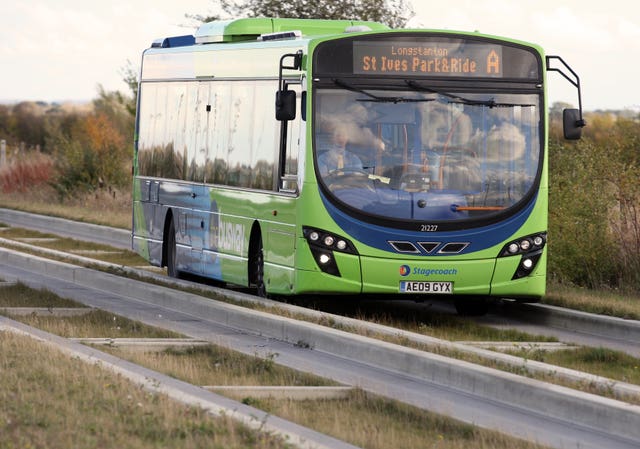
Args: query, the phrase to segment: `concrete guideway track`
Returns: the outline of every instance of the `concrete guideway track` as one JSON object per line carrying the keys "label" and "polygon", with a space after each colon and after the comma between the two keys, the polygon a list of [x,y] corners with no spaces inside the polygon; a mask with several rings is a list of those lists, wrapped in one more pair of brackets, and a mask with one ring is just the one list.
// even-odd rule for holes
{"label": "concrete guideway track", "polygon": [[[507,354],[492,349],[499,346],[498,342],[485,342],[480,345],[475,342],[453,342],[370,322],[314,310],[308,308],[247,295],[236,295],[230,290],[207,286],[197,283],[198,288],[229,296],[240,302],[248,302],[271,308],[286,310],[292,314],[303,316],[311,321],[329,319],[337,325],[352,329],[357,329],[366,333],[371,333],[404,339],[409,342],[428,348],[453,351],[457,353],[472,354],[489,362],[501,363],[514,368],[519,368],[527,372],[548,375],[567,382],[593,386],[609,393],[617,399],[640,398],[640,386],[610,379],[599,376]],[[162,283],[189,287],[193,285],[187,281],[168,278],[162,274],[150,273],[146,270],[126,267],[55,250],[42,248],[17,241],[0,238],[0,244],[7,243],[11,246],[62,259],[71,263],[90,264],[139,276],[143,279],[152,279]],[[638,336],[638,322],[627,322],[620,324],[618,319],[614,327],[624,327],[631,330],[630,337]],[[535,343],[536,347],[552,345],[556,347],[571,347],[561,343]],[[395,301],[396,305],[400,304],[407,308],[406,301]],[[512,350],[514,342],[509,342],[508,347]],[[538,326],[540,332],[544,335],[542,326]],[[633,346],[633,340],[625,345]],[[17,312],[13,308],[12,313]]]}
{"label": "concrete guideway track", "polygon": [[[636,357],[640,357],[640,322],[636,321],[604,316],[539,304],[514,304],[497,310],[497,313],[475,319],[478,323],[505,328],[516,328],[528,333],[555,336],[563,341],[597,347],[601,346],[626,352]],[[131,249],[131,232],[127,230],[78,222],[59,218],[0,208],[0,221],[12,226],[65,236],[76,239],[109,245],[124,249]],[[438,307],[436,302],[436,308],[441,308],[449,313],[455,313],[450,301],[444,306]],[[410,307],[419,308],[423,305],[414,304]]]}
{"label": "concrete guideway track", "polygon": [[0,275],[20,280],[34,287],[43,287],[86,304],[183,333],[193,338],[204,339],[250,354],[274,355],[277,363],[330,378],[347,385],[355,385],[373,393],[392,398],[485,427],[494,429],[554,447],[606,448],[631,448],[640,445],[640,407],[528,379],[509,374],[312,324],[297,321],[218,302],[171,289],[128,280],[111,275],[31,256],[26,256],[10,250],[0,250]]}
{"label": "concrete guideway track", "polygon": [[52,346],[64,353],[89,363],[97,364],[118,374],[150,391],[161,394],[188,405],[201,408],[215,416],[227,416],[239,421],[252,429],[277,436],[297,447],[304,449],[358,449],[357,447],[307,428],[277,417],[257,409],[155,371],[140,366],[95,349],[0,316],[0,330],[28,336]]}
{"label": "concrete guideway track", "polygon": [[500,328],[516,328],[528,333],[548,336],[552,335],[562,341],[597,347],[601,346],[624,352],[632,356],[640,358],[640,321],[595,314],[543,304],[505,304],[495,314],[476,318],[477,323]]}
{"label": "concrete guideway track", "polygon": [[[195,284],[201,289],[228,296],[240,302],[248,302],[271,308],[286,310],[292,314],[303,316],[311,321],[327,319],[332,321],[337,325],[352,329],[357,329],[366,333],[371,333],[404,339],[409,342],[428,348],[453,351],[457,353],[472,354],[489,362],[501,363],[514,368],[519,368],[527,372],[548,375],[567,382],[593,386],[609,393],[617,399],[640,398],[640,386],[610,379],[599,376],[507,354],[492,349],[500,345],[496,342],[484,342],[480,346],[473,342],[453,342],[370,322],[314,310],[308,308],[247,295],[234,295],[233,291],[199,284]],[[188,287],[193,285],[188,281],[172,279],[160,274],[150,273],[146,270],[126,267],[55,250],[42,248],[17,241],[0,238],[0,244],[8,243],[12,246],[57,258],[73,263],[90,264],[139,276],[144,279],[152,279],[162,283]],[[637,322],[622,324],[633,331]],[[552,343],[557,347],[566,345],[562,343]],[[406,300],[399,303],[407,307]],[[550,345],[537,343],[537,347]],[[513,341],[508,348],[513,349]],[[632,341],[626,344],[632,346]]]}
{"label": "concrete guideway track", "polygon": [[0,208],[0,223],[4,223],[11,226],[23,228],[45,233],[58,235],[84,241],[103,244],[122,249],[131,249],[132,245],[132,240],[131,231],[122,229],[80,222],[54,217],[46,216],[8,209]]}

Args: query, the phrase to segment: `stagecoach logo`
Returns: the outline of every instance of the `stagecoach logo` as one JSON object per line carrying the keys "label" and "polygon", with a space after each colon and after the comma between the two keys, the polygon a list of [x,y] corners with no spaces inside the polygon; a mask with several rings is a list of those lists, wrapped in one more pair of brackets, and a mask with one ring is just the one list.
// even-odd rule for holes
{"label": "stagecoach logo", "polygon": [[411,275],[428,277],[431,275],[457,275],[459,271],[455,268],[443,269],[436,269],[416,267],[411,268],[410,266],[406,265],[402,265],[399,269],[399,274],[404,277]]}

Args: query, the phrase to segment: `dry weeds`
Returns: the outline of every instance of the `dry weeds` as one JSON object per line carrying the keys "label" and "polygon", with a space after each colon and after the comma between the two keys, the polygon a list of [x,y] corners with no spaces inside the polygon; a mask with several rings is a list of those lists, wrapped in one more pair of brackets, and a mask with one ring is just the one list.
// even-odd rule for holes
{"label": "dry weeds", "polygon": [[213,418],[200,409],[185,406],[160,395],[152,394],[104,369],[67,356],[27,337],[0,331],[0,446],[4,448],[33,448],[64,449],[78,447],[89,449],[125,447],[132,449],[170,448],[183,449],[208,447],[215,448],[279,448],[286,447],[281,440],[251,431],[228,418]]}

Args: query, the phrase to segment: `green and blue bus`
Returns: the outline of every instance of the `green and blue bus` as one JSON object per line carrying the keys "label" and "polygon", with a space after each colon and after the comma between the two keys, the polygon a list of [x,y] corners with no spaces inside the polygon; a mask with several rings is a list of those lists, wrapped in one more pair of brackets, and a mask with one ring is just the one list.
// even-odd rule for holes
{"label": "green and blue bus", "polygon": [[[434,295],[451,297],[462,313],[482,313],[489,297],[535,302],[545,294],[548,190],[546,72],[555,69],[576,87],[580,101],[579,77],[559,57],[548,56],[536,45],[472,32],[396,29],[374,22],[254,18],[203,24],[194,35],[159,38],[143,53],[136,120],[132,245],[153,265],[167,267],[168,275],[192,274],[254,289],[260,295],[370,295],[422,299]],[[564,110],[565,138],[577,139],[584,124],[581,108]]]}

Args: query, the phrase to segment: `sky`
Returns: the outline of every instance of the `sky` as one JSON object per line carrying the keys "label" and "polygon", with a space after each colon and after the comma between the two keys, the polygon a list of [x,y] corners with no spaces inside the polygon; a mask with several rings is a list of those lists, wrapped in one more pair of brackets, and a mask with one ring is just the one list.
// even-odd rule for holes
{"label": "sky", "polygon": [[[129,91],[123,80],[123,69],[130,63],[138,70],[142,51],[156,38],[194,33],[193,23],[185,14],[209,15],[218,11],[215,0],[112,0],[100,2],[83,0],[5,0],[0,17],[0,102],[19,101],[88,101],[97,97],[99,84],[106,90]],[[640,109],[640,4],[635,0],[584,1],[579,0],[406,0],[412,2],[415,14],[407,26],[420,28],[474,31],[535,43],[544,48],[547,54],[561,56],[580,76],[583,104],[585,111],[601,109]],[[576,90],[558,74],[549,73],[549,94],[551,103],[559,101],[577,105]]]}

